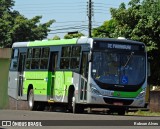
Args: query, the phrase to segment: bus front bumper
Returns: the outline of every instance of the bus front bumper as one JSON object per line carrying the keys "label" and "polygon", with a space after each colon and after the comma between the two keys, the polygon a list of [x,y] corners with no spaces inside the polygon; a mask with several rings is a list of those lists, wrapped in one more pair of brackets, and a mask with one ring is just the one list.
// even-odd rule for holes
{"label": "bus front bumper", "polygon": [[120,98],[107,96],[97,95],[90,92],[88,96],[87,95],[88,100],[87,98],[87,104],[93,104],[111,106],[111,105],[114,106],[120,106],[135,107],[144,107],[145,105],[145,97],[139,98]]}

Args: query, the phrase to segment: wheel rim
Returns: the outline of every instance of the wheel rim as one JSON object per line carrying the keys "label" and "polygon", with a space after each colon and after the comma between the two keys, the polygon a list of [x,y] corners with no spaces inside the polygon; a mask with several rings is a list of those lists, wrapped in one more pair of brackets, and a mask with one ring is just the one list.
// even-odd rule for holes
{"label": "wheel rim", "polygon": [[29,99],[29,107],[32,108],[33,106],[33,98],[32,94],[30,94]]}
{"label": "wheel rim", "polygon": [[73,95],[72,100],[72,106],[74,109],[75,103],[75,97]]}

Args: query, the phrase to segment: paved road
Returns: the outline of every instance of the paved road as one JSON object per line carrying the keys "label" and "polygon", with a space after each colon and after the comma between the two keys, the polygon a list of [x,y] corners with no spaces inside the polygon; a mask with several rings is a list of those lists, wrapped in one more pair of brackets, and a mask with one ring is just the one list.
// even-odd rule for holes
{"label": "paved road", "polygon": [[[65,129],[90,129],[111,129],[109,128],[116,129],[141,129],[149,129],[153,128],[158,129],[160,128],[160,117],[151,117],[131,116],[126,116],[110,115],[100,112],[92,113],[76,114],[60,112],[45,112],[34,111],[14,110],[0,110],[0,122],[1,122],[4,120],[13,120],[11,121],[20,120],[18,121],[24,120],[24,122],[35,120],[37,123],[39,119],[43,124],[41,125],[44,125],[45,121],[42,120],[50,120],[52,121],[49,121],[51,125],[54,125],[54,123],[59,126],[31,127],[24,127],[22,128],[33,129],[37,128],[44,129]],[[134,122],[147,123],[149,121],[156,124],[156,123],[158,119],[158,122],[159,126],[134,126]],[[69,124],[71,125],[72,123],[76,125],[76,122],[81,122],[82,124],[82,126],[60,126],[60,125],[67,124],[67,122],[71,122]],[[2,126],[4,127],[0,127],[0,129],[2,128],[7,129],[7,128],[12,129],[20,129],[23,127],[6,127]],[[105,121],[109,123],[107,124],[114,125],[112,126],[100,126],[101,122],[102,124],[106,124]],[[125,122],[131,124],[133,124],[133,126],[127,126],[123,123]],[[115,126],[117,124],[121,124],[125,126]],[[87,126],[86,128],[86,124],[90,124],[90,126]],[[86,123],[85,122],[87,120],[91,120]],[[59,121],[54,121],[56,120],[61,120]],[[66,120],[70,120],[71,121],[66,121]],[[73,121],[73,120],[77,120],[78,121]],[[119,120],[123,120],[122,122]],[[62,122],[61,123],[61,124],[58,123]],[[145,121],[140,121],[143,120]],[[47,125],[47,121],[46,122]],[[92,124],[93,122],[93,126]]]}

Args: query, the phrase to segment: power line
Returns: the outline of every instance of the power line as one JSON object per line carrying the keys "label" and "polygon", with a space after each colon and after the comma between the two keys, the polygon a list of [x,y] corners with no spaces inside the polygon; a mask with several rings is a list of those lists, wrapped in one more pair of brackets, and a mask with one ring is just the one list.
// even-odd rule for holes
{"label": "power line", "polygon": [[109,14],[111,13],[109,13],[105,12],[107,13],[103,12],[95,12],[95,14],[107,14],[105,15]]}
{"label": "power line", "polygon": [[96,5],[100,5],[107,6],[115,6],[119,7],[119,4],[109,4],[105,3],[95,2]]}
{"label": "power line", "polygon": [[64,9],[66,8],[60,9],[62,8],[56,9],[52,8],[42,9],[23,9],[23,11],[30,11],[28,12],[32,11],[30,12],[35,11],[56,11],[54,10],[59,11],[60,10],[65,11],[69,11],[67,10],[71,11],[69,10],[77,11],[82,10],[86,10],[86,8],[80,7],[78,8],[75,9],[77,10],[73,9],[69,8],[70,9]]}
{"label": "power line", "polygon": [[49,5],[47,4],[52,5],[61,5],[63,6],[63,5],[70,5],[79,4],[84,4],[86,3],[78,2],[63,2],[63,4],[61,2],[60,3],[56,2],[50,2],[48,3],[44,2],[46,3],[42,3],[30,4],[14,4],[17,6],[29,6],[27,5],[31,6],[34,5],[32,6],[36,6]]}
{"label": "power line", "polygon": [[[44,15],[45,14],[46,15],[58,13],[59,14],[66,14],[70,13],[74,14],[72,13],[77,14],[84,14],[84,12],[80,12],[70,11],[67,12],[66,11],[62,12],[48,12],[50,13],[46,12],[29,12],[24,14],[29,14],[40,15]],[[21,13],[21,12],[20,11],[20,13]]]}
{"label": "power line", "polygon": [[[87,26],[86,24],[88,21],[88,33],[89,37],[91,37],[91,33],[92,27],[98,27],[101,22],[101,24],[104,22],[93,21],[93,24],[92,21],[92,17],[98,16],[99,16],[100,13],[101,15],[106,14],[104,15],[110,14],[109,11],[110,6],[117,6],[112,4],[108,4],[97,2],[92,2],[92,0],[88,0],[88,6],[86,7],[87,4],[86,3],[78,2],[74,3],[70,2],[71,3],[67,2],[63,3],[63,6],[61,2],[53,3],[55,2],[45,3],[31,4],[15,5],[18,7],[19,5],[19,9],[23,9],[22,11],[27,13],[24,14],[31,14],[48,15],[52,14],[52,15],[56,13],[60,15],[61,14],[71,13],[72,14],[85,14],[87,9],[88,11],[88,20],[80,21],[66,21],[62,22],[60,21],[56,22],[55,21],[51,28],[50,26],[52,32],[57,32],[57,33],[64,30],[71,30],[73,29],[82,30],[82,29],[86,31],[87,30]],[[57,26],[54,24],[67,24],[62,26]],[[81,25],[76,25],[76,23],[79,24]],[[48,34],[50,34],[49,32]],[[32,9],[29,9],[30,8]],[[95,13],[95,16],[94,15]],[[69,24],[70,23],[72,24]]]}
{"label": "power line", "polygon": [[81,26],[76,26],[78,27],[74,26],[76,27],[68,27],[59,29],[49,30],[51,31],[55,31],[64,30],[73,29],[77,29],[86,28],[88,27],[83,26],[85,27]]}
{"label": "power line", "polygon": [[66,30],[73,30],[77,29],[76,30],[80,31],[87,30],[89,29],[85,28],[78,28],[80,29],[75,28],[75,29],[65,29],[65,30],[63,29],[64,30],[54,31],[54,30],[48,33],[49,34],[54,34],[63,33],[67,33],[70,32]]}
{"label": "power line", "polygon": [[[62,8],[60,7],[67,8],[75,8],[84,6],[85,7],[87,5],[71,5],[67,6],[61,5],[57,6],[59,5],[46,5],[48,6],[42,5],[44,6],[40,5],[42,6],[34,6],[33,5],[34,9],[41,8]],[[18,7],[18,8],[22,9],[20,8],[24,9],[24,7],[27,8],[32,8],[32,6],[27,6],[29,7],[23,6],[22,6]],[[16,7],[17,7],[17,6],[16,5]]]}
{"label": "power line", "polygon": [[[55,29],[59,29],[60,28],[61,29],[63,27],[87,27],[89,25],[85,24],[87,25],[83,24],[78,25],[74,24],[69,24],[61,26],[55,26],[54,23],[52,27],[49,28],[53,29],[51,28]],[[93,26],[101,26],[95,23],[93,23]]]}
{"label": "power line", "polygon": [[109,9],[104,10],[106,9],[94,9],[94,11],[109,11]]}
{"label": "power line", "polygon": [[[67,27],[71,27],[76,25],[76,24],[65,24],[67,25],[59,26],[54,26],[54,25],[51,27],[49,28],[56,28]],[[88,26],[86,25],[77,25],[78,26]]]}
{"label": "power line", "polygon": [[63,24],[64,23],[69,23],[76,22],[74,23],[84,22],[88,22],[86,21],[66,21],[62,22],[54,22],[56,23],[60,24],[58,23],[62,24],[61,23]]}

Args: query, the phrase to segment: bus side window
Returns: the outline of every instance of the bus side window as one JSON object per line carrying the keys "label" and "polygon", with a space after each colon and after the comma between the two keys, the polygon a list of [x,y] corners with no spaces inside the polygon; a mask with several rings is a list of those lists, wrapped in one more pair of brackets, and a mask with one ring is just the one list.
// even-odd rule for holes
{"label": "bus side window", "polygon": [[71,47],[69,46],[65,47],[62,47],[62,52],[60,62],[60,69],[69,69],[70,59],[70,55]]}
{"label": "bus side window", "polygon": [[79,69],[80,60],[81,46],[73,46],[72,49],[71,60],[71,64],[70,68],[73,69]]}
{"label": "bus side window", "polygon": [[12,54],[11,61],[10,70],[17,70],[18,68],[18,53],[19,55],[18,49],[13,49]]}
{"label": "bus side window", "polygon": [[31,68],[32,54],[32,48],[29,48],[27,52],[27,57],[25,67],[25,69],[29,70]]}
{"label": "bus side window", "polygon": [[48,65],[49,52],[49,48],[42,48],[40,59],[40,69],[47,69]]}
{"label": "bus side window", "polygon": [[41,49],[39,48],[33,48],[32,55],[31,69],[39,69],[39,65],[40,57]]}

